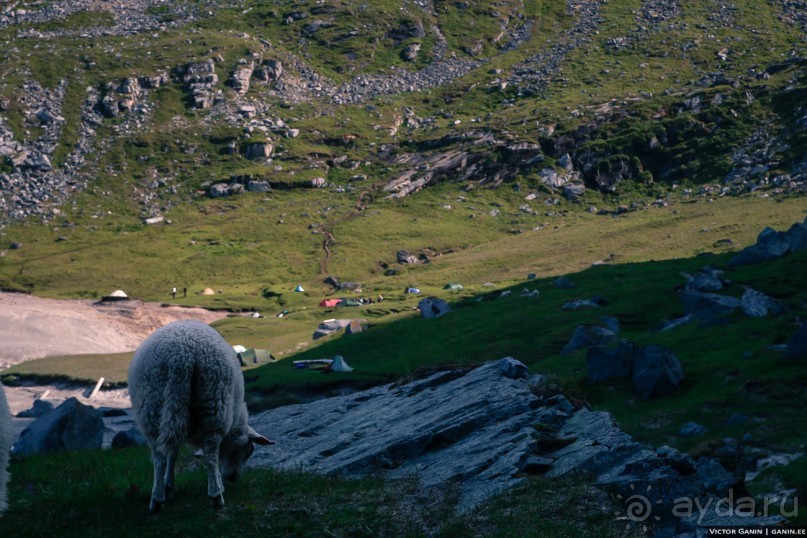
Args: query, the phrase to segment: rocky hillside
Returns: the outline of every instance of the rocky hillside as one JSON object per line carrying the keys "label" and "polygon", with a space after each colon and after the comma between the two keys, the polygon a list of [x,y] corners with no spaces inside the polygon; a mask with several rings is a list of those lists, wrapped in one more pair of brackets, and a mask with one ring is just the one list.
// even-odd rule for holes
{"label": "rocky hillside", "polygon": [[775,194],[804,191],[807,174],[803,129],[807,121],[805,2],[790,0],[711,2],[688,5],[674,0],[447,2],[436,0],[350,4],[326,1],[55,1],[15,0],[0,7],[0,217],[5,225],[31,216],[49,221],[61,215],[103,215],[111,210],[156,219],[175,206],[201,195],[220,197],[292,187],[326,188],[336,193],[365,192],[358,207],[386,198],[400,198],[445,181],[469,189],[509,184],[539,188],[540,197],[578,199],[588,188],[616,194],[652,185],[661,191],[681,185],[719,196],[765,190]]}

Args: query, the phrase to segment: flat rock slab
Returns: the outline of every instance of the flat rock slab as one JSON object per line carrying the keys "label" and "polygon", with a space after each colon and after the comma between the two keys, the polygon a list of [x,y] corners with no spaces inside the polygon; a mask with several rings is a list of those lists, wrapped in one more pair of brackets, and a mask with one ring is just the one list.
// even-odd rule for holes
{"label": "flat rock slab", "polygon": [[470,371],[444,371],[405,385],[386,385],[358,393],[305,404],[288,406],[260,413],[251,420],[253,427],[278,442],[275,446],[258,451],[249,464],[257,466],[272,466],[284,469],[303,469],[326,474],[359,476],[380,471],[390,477],[419,477],[423,486],[429,489],[458,484],[460,497],[459,508],[469,508],[502,491],[520,483],[522,472],[529,457],[535,454],[535,426],[550,419],[561,411],[544,403],[530,391],[527,378],[509,378],[500,364],[510,364],[506,358],[505,363],[493,362]]}

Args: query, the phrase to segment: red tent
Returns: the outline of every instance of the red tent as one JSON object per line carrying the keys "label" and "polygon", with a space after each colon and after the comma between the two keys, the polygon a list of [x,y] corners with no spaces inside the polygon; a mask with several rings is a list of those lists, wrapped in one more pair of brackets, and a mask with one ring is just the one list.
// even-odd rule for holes
{"label": "red tent", "polygon": [[324,307],[334,307],[338,306],[341,302],[341,299],[323,299],[319,304],[319,306]]}

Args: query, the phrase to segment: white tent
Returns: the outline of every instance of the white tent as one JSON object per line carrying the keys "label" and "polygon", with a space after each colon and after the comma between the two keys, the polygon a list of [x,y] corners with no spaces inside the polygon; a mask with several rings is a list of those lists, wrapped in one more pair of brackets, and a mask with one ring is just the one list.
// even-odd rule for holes
{"label": "white tent", "polygon": [[126,293],[122,290],[118,289],[110,293],[108,297],[122,298],[126,298],[128,297]]}
{"label": "white tent", "polygon": [[354,370],[347,364],[342,356],[336,355],[330,365],[328,370],[335,372],[349,372]]}
{"label": "white tent", "polygon": [[233,347],[237,354],[238,353],[242,353],[246,351],[248,349],[241,345],[234,345]]}
{"label": "white tent", "polygon": [[303,292],[305,291],[303,287],[302,286],[298,284],[294,290],[296,292]]}

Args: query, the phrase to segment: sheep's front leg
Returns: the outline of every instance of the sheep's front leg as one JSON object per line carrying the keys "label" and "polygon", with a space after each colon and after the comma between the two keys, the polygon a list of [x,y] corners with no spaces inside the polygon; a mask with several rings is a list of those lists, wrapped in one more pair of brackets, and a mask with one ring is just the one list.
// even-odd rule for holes
{"label": "sheep's front leg", "polygon": [[224,504],[223,494],[224,490],[219,465],[219,456],[221,440],[221,435],[210,435],[205,440],[203,446],[203,455],[208,477],[208,494],[213,508],[218,509],[223,508]]}
{"label": "sheep's front leg", "polygon": [[152,449],[152,457],[154,473],[153,482],[153,486],[149,508],[149,514],[156,514],[161,511],[165,501],[165,482],[164,484],[167,463],[165,454]]}

